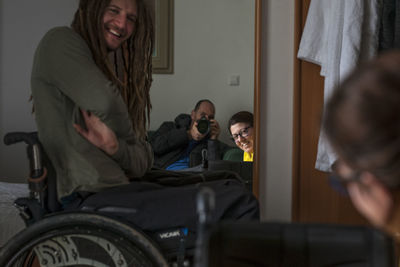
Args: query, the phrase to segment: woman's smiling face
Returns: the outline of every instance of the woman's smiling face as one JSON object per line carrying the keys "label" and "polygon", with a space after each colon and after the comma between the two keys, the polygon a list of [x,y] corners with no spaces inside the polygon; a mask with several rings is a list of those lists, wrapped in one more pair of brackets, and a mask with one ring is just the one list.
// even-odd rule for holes
{"label": "woman's smiling face", "polygon": [[253,153],[253,137],[252,135],[253,131],[253,127],[252,127],[247,123],[238,123],[231,125],[230,129],[232,137],[235,143],[239,148],[248,153]]}

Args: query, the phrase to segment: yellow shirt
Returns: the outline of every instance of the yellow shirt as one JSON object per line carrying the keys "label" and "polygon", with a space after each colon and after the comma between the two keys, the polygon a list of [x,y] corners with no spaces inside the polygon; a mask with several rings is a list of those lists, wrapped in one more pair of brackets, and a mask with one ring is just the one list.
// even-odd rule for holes
{"label": "yellow shirt", "polygon": [[244,152],[243,159],[243,161],[248,162],[253,162],[253,153]]}

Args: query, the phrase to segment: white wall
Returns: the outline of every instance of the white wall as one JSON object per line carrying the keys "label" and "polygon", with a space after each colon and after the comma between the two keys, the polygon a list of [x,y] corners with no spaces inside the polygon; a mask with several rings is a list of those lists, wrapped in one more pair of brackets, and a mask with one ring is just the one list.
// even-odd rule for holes
{"label": "white wall", "polygon": [[294,29],[294,0],[263,0],[263,19],[261,71],[262,75],[261,88],[261,121],[260,168],[260,199],[262,216],[263,220],[291,221],[292,167],[293,89]]}

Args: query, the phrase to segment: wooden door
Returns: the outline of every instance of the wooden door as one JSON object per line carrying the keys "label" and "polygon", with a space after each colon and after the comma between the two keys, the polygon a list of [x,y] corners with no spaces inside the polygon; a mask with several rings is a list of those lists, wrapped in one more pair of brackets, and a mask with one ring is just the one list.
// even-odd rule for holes
{"label": "wooden door", "polygon": [[[317,151],[317,146],[320,124],[320,116],[323,106],[323,79],[320,75],[320,66],[311,63],[299,60],[295,58],[294,89],[294,146],[293,169],[293,182],[292,215],[293,221],[302,222],[308,222],[350,224],[365,224],[366,222],[353,207],[349,198],[341,195],[331,188],[328,181],[328,174],[314,169]],[[298,46],[300,42],[301,34],[304,27],[308,9],[311,0],[296,0],[295,11],[296,11],[295,24],[295,55],[297,55]]]}

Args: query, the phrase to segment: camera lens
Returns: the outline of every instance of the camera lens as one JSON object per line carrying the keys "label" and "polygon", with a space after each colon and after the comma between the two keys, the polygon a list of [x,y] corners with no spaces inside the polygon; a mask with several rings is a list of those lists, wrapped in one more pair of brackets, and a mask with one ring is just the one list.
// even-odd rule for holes
{"label": "camera lens", "polygon": [[206,117],[203,117],[197,121],[197,128],[200,133],[203,134],[203,135],[208,133],[210,129],[210,124],[209,119],[208,121]]}

